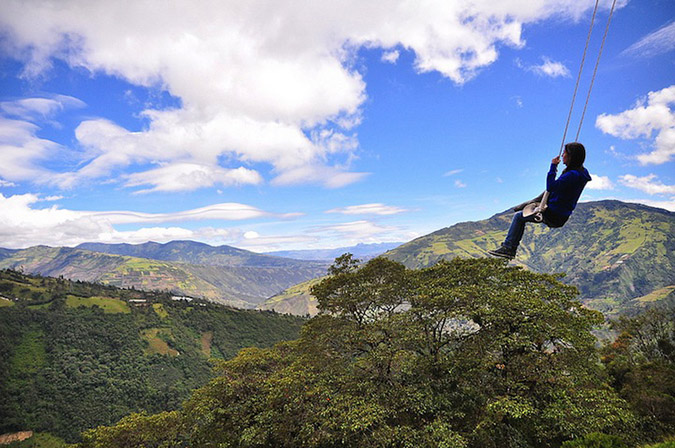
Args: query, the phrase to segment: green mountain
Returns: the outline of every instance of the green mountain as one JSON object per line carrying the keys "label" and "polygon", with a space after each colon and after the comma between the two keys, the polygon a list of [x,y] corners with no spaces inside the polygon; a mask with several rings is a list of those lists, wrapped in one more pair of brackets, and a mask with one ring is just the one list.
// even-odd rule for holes
{"label": "green mountain", "polygon": [[319,266],[323,267],[325,263],[319,263],[297,260],[275,256],[260,254],[226,245],[216,247],[203,243],[191,241],[173,241],[163,244],[152,242],[134,245],[126,244],[83,243],[76,248],[102,253],[165,261],[183,262],[191,264],[217,266],[258,267],[301,267],[305,268]]}
{"label": "green mountain", "polygon": [[269,347],[280,341],[296,339],[304,319],[267,312],[237,309],[199,300],[172,300],[171,294],[118,288],[107,285],[28,275],[8,270],[0,270],[0,426],[0,434],[19,431],[46,432],[74,442],[83,430],[115,422],[131,412],[159,412],[178,408],[194,389],[205,385],[214,375],[209,359],[230,359],[243,347]]}
{"label": "green mountain", "polygon": [[[574,214],[562,229],[549,229],[542,225],[528,225],[515,263],[536,272],[547,273],[567,273],[564,282],[578,287],[584,303],[609,315],[629,312],[657,300],[675,300],[675,213],[661,209],[616,201],[599,201],[579,204]],[[387,252],[385,256],[412,268],[428,267],[440,260],[458,257],[485,257],[487,250],[498,247],[506,235],[513,214],[508,210],[481,221],[459,223],[416,239]],[[281,312],[310,309],[316,306],[310,299],[309,286],[305,284],[296,286],[267,301],[261,308],[274,309]],[[292,300],[292,305],[283,302]]]}
{"label": "green mountain", "polygon": [[[258,256],[250,252],[237,250],[229,265],[220,265],[227,261],[223,249],[191,242],[193,250],[188,249],[186,242],[178,242],[157,248],[155,243],[148,243],[145,247],[152,250],[143,251],[133,245],[134,252],[177,259],[177,261],[166,261],[103,253],[71,248],[57,248],[38,246],[22,250],[0,252],[0,268],[12,268],[48,276],[62,276],[69,279],[104,283],[126,288],[169,291],[182,295],[202,298],[242,308],[252,308],[266,299],[292,285],[323,275],[325,271],[325,264],[291,260],[276,257]],[[180,258],[198,260],[204,263],[199,265],[182,262]],[[126,249],[122,244],[112,249]],[[208,252],[215,252],[210,260]],[[263,265],[259,266],[254,263],[259,260]],[[207,248],[194,249],[198,245]],[[180,247],[185,249],[181,256]]]}
{"label": "green mountain", "polygon": [[263,303],[256,307],[260,310],[273,310],[279,313],[301,316],[309,315],[314,317],[318,312],[316,298],[311,295],[310,291],[311,287],[320,282],[324,277],[310,280],[293,286],[276,295],[271,297]]}

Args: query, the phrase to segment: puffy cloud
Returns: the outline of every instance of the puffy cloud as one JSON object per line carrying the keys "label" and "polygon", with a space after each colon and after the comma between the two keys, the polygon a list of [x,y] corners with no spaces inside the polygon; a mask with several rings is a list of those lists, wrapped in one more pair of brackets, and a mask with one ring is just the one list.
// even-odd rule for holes
{"label": "puffy cloud", "polygon": [[671,51],[675,48],[675,21],[672,21],[657,30],[645,36],[622,52],[623,55],[640,58],[650,58]]}
{"label": "puffy cloud", "polygon": [[298,215],[293,213],[283,214],[274,214],[244,204],[232,203],[215,204],[200,208],[170,213],[142,213],[130,211],[78,211],[62,209],[55,205],[47,208],[39,208],[35,205],[42,201],[53,201],[58,199],[52,197],[42,198],[34,194],[15,195],[7,197],[0,194],[0,236],[2,247],[21,248],[39,244],[59,246],[72,246],[85,242],[142,242],[150,240],[165,242],[175,239],[237,240],[241,239],[242,232],[226,229],[203,228],[195,230],[178,227],[143,227],[136,230],[120,231],[114,227],[120,224],[153,224],[180,221],[216,220],[235,221],[259,218],[290,218]]}
{"label": "puffy cloud", "polygon": [[592,190],[614,190],[614,185],[608,176],[601,176],[594,174],[591,175],[592,180],[585,187]]}
{"label": "puffy cloud", "polygon": [[[336,188],[362,179],[366,174],[350,172],[350,164],[359,145],[351,131],[360,121],[360,110],[366,98],[365,82],[352,63],[360,47],[381,48],[392,62],[399,48],[412,52],[418,72],[435,71],[461,85],[497,59],[499,46],[522,47],[521,26],[555,15],[577,18],[592,6],[592,1],[550,0],[539,2],[477,0],[470,2],[421,1],[308,1],[284,0],[269,2],[261,0],[206,3],[184,0],[165,5],[157,2],[117,1],[44,1],[6,0],[0,18],[4,50],[25,62],[24,76],[33,77],[48,69],[55,57],[71,65],[121,78],[135,85],[164,90],[180,100],[180,107],[172,110],[145,110],[148,127],[136,133],[102,120],[90,120],[80,124],[75,135],[88,152],[77,170],[54,178],[57,184],[66,188],[81,180],[110,176],[115,169],[156,163],[162,168],[184,164],[201,165],[206,176],[185,176],[185,182],[148,183],[153,191],[197,188],[229,182],[222,173],[238,170],[251,163],[271,164],[277,185],[310,182]],[[53,103],[23,104],[30,110],[50,110]],[[137,173],[127,186],[149,179],[152,173]],[[247,182],[251,183],[255,176],[249,172]]]}
{"label": "puffy cloud", "polygon": [[366,204],[337,208],[326,211],[326,213],[339,213],[349,215],[363,214],[386,215],[392,215],[407,212],[408,210],[399,207],[386,205],[379,203]]}
{"label": "puffy cloud", "polygon": [[466,188],[467,186],[467,184],[462,181],[458,179],[454,182],[455,187],[460,188]]}
{"label": "puffy cloud", "polygon": [[155,169],[129,175],[126,186],[153,185],[151,189],[138,191],[144,193],[156,191],[172,191],[191,190],[203,187],[208,187],[218,184],[225,186],[249,184],[261,184],[262,178],[258,172],[241,167],[230,170],[212,166],[187,163],[177,163]]}
{"label": "puffy cloud", "polygon": [[666,185],[661,182],[656,180],[657,176],[653,173],[643,177],[639,177],[628,174],[626,175],[620,176],[620,181],[623,185],[640,190],[651,195],[658,194],[668,194],[675,195],[675,185]]}
{"label": "puffy cloud", "polygon": [[387,51],[383,53],[382,57],[382,61],[394,64],[395,63],[396,63],[400,55],[399,51],[397,50],[390,50],[392,51]]}
{"label": "puffy cloud", "polygon": [[569,77],[571,76],[568,68],[561,62],[553,61],[547,57],[543,57],[542,63],[538,65],[534,65],[525,67],[525,69],[541,76],[546,76],[554,78],[559,77]]}
{"label": "puffy cloud", "polygon": [[[639,101],[633,108],[615,115],[601,114],[596,121],[596,127],[606,133],[622,139],[653,138],[653,151],[647,154],[638,155],[637,158],[641,164],[661,164],[670,161],[675,154],[675,113],[672,108],[675,103],[675,84],[659,91],[648,93],[647,98]],[[652,137],[655,132],[656,136]]]}

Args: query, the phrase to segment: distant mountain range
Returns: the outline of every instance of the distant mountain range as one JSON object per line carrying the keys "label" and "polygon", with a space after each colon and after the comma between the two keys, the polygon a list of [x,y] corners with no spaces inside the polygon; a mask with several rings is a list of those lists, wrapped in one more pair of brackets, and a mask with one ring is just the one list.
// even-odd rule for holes
{"label": "distant mountain range", "polygon": [[[563,281],[579,287],[581,300],[589,306],[610,315],[627,312],[659,300],[675,301],[675,213],[652,207],[615,201],[580,203],[569,221],[562,229],[549,229],[542,225],[528,225],[517,258],[513,263],[538,272],[567,274]],[[505,237],[512,215],[510,210],[480,221],[459,223],[416,239],[387,252],[385,256],[415,269],[429,266],[440,260],[458,257],[484,257],[487,250],[498,247]],[[316,309],[316,301],[308,294],[312,281],[295,286],[270,299],[258,307],[296,314],[314,313]]]}
{"label": "distant mountain range", "polygon": [[356,258],[366,260],[382,254],[403,244],[403,242],[392,242],[388,243],[360,244],[353,246],[330,249],[302,250],[296,250],[267,252],[266,255],[276,256],[302,260],[316,260],[332,262],[336,258],[346,253],[350,253]]}
{"label": "distant mountain range", "polygon": [[325,274],[327,264],[258,254],[228,246],[213,247],[206,244],[188,241],[176,241],[164,244],[150,242],[140,245],[87,243],[75,248],[37,246],[21,250],[0,249],[0,268],[22,269],[26,272],[55,277],[62,276],[69,279],[106,283],[120,287],[155,290],[169,290],[178,294],[202,298],[242,308],[253,308],[267,298],[293,285]]}
{"label": "distant mountain range", "polygon": [[308,266],[308,264],[279,256],[260,254],[226,245],[218,246],[213,246],[203,243],[191,241],[173,241],[163,244],[152,242],[134,245],[126,244],[83,243],[76,248],[85,250],[108,254],[127,256],[157,260],[188,263],[197,265],[251,267],[262,268],[277,267]]}

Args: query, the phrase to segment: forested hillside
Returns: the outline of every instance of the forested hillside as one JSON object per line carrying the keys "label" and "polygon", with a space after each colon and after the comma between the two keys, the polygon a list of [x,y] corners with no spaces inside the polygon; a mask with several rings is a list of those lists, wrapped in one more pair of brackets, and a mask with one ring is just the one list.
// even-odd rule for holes
{"label": "forested hillside", "polygon": [[[178,242],[177,244],[158,245],[154,243],[139,246],[123,245],[105,246],[120,252],[144,252],[150,256],[161,256],[167,259],[197,259],[201,264],[109,254],[79,249],[38,246],[22,250],[0,252],[0,268],[12,268],[47,276],[63,276],[69,279],[104,283],[126,288],[167,291],[206,299],[242,308],[253,308],[259,303],[290,286],[325,274],[326,264],[291,260],[260,255],[254,257],[251,252],[225,247],[217,248],[197,243]],[[225,264],[230,249],[234,251],[230,265]],[[262,266],[252,265],[252,260],[261,260]],[[252,257],[248,262],[243,261],[244,255]]]}
{"label": "forested hillside", "polygon": [[117,288],[112,286],[28,275],[3,269],[0,273],[0,397],[0,433],[25,430],[50,433],[75,442],[81,431],[104,424],[112,424],[131,412],[147,411],[152,413],[176,409],[192,390],[205,384],[213,375],[209,359],[229,359],[244,347],[268,347],[279,341],[297,338],[302,319],[273,313],[239,310],[203,301],[174,300],[170,294]]}

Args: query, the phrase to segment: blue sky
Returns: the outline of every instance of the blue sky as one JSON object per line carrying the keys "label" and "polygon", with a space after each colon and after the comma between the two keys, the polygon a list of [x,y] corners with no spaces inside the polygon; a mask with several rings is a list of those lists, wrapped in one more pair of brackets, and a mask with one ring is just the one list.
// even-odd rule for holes
{"label": "blue sky", "polygon": [[[360,243],[406,241],[461,221],[484,219],[541,192],[551,158],[558,154],[594,4],[593,0],[503,1],[304,1],[142,2],[5,0],[0,21],[0,247],[19,248],[40,244],[71,246],[87,241],[136,243],[188,239],[261,251],[340,247]],[[619,0],[617,4],[579,138],[588,148],[586,165],[593,177],[581,200],[619,199],[675,210],[675,4],[668,0]],[[574,140],[611,3],[601,0],[567,140]]]}

